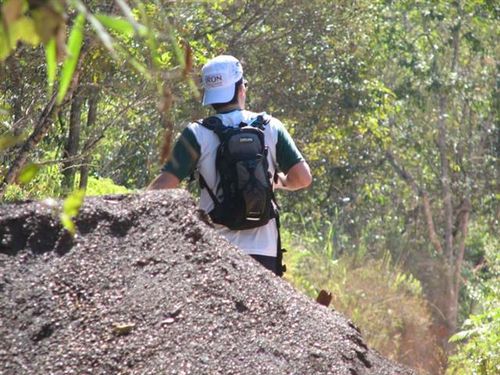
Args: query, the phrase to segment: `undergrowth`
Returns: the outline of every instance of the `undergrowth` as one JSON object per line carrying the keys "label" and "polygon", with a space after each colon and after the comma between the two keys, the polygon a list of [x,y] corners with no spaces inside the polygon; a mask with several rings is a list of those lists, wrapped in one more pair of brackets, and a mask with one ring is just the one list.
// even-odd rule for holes
{"label": "undergrowth", "polygon": [[431,330],[431,314],[424,298],[420,282],[410,274],[403,272],[401,268],[393,262],[388,252],[380,258],[373,258],[365,253],[347,254],[336,256],[329,233],[322,241],[303,241],[308,236],[295,237],[289,232],[283,230],[283,241],[288,251],[284,256],[288,271],[285,275],[286,279],[297,288],[312,298],[316,297],[319,290],[324,289],[333,293],[331,307],[349,317],[360,329],[368,345],[389,358],[413,367],[422,374],[433,373],[439,365],[441,353]]}

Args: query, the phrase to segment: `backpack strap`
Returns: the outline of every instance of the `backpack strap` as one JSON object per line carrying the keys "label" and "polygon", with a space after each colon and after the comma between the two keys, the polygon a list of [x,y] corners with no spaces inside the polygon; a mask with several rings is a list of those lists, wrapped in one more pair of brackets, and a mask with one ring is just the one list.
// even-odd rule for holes
{"label": "backpack strap", "polygon": [[[281,234],[280,214],[279,213],[281,209],[277,201],[275,196],[274,191],[271,191],[271,199],[274,203],[276,207],[274,211],[275,216],[275,220],[277,228],[277,246],[276,269],[276,274],[281,278],[286,271],[286,266],[283,262],[283,255],[287,250],[282,247]],[[259,114],[256,119],[251,125],[259,128],[264,131],[266,124],[267,126],[272,118],[264,112]],[[275,167],[275,175],[273,176],[273,180],[277,180],[277,167]]]}
{"label": "backpack strap", "polygon": [[214,131],[218,128],[224,126],[221,120],[221,119],[216,116],[212,116],[196,121],[196,122],[208,129]]}
{"label": "backpack strap", "polygon": [[[268,125],[271,119],[271,116],[264,112],[262,112],[257,116],[255,120],[250,123],[249,126],[253,126],[258,128],[264,131],[266,126]],[[271,198],[274,203],[275,203],[277,212],[276,214],[278,225],[278,236],[279,234],[279,213],[280,207],[277,202],[274,192],[271,193]],[[276,181],[277,179],[277,166],[274,167],[276,171],[274,176],[272,176],[273,180]],[[279,248],[282,245],[278,245]]]}
{"label": "backpack strap", "polygon": [[[218,134],[227,128],[222,122],[220,118],[216,116],[211,116],[206,118],[195,121],[195,122],[212,131]],[[265,126],[270,122],[270,118],[265,112],[260,114],[249,124],[244,123],[240,123],[239,127],[250,126],[256,127],[264,131]]]}
{"label": "backpack strap", "polygon": [[200,120],[196,121],[197,123],[210,130],[217,134],[217,135],[222,142],[222,135],[223,133],[228,127],[223,124],[221,119],[219,117],[215,116],[210,116],[200,121]]}
{"label": "backpack strap", "polygon": [[[223,124],[220,118],[216,116],[211,116],[204,119],[195,121],[195,122],[212,131],[217,134],[220,140],[222,140],[221,135],[222,137],[222,131],[226,128]],[[201,173],[198,173],[199,185],[201,189],[206,189],[214,204],[217,209],[220,209],[221,204],[214,193],[209,187]]]}
{"label": "backpack strap", "polygon": [[[223,138],[223,134],[229,127],[225,126],[220,118],[216,116],[211,116],[209,117],[195,121],[195,122],[217,134],[217,135],[222,143]],[[280,226],[279,221],[279,212],[280,208],[275,197],[274,192],[271,192],[271,199],[275,205],[275,216],[277,220],[278,234],[278,259],[279,265],[278,269],[282,275],[286,268],[282,264],[282,253],[280,236],[279,230]],[[270,118],[265,112],[258,115],[250,124],[240,123],[239,127],[249,126],[256,127],[263,131],[270,120]],[[217,209],[221,208],[221,204],[212,190],[208,186],[204,178],[201,173],[198,173],[200,188],[206,189],[214,204]]]}
{"label": "backpack strap", "polygon": [[200,188],[204,188],[206,189],[214,204],[218,210],[221,204],[215,195],[212,191],[208,186],[204,178],[201,173],[198,173],[199,178],[199,182]]}
{"label": "backpack strap", "polygon": [[276,222],[278,235],[277,242],[277,247],[276,268],[276,274],[280,277],[284,276],[283,275],[285,271],[286,273],[286,266],[283,262],[283,255],[286,251],[286,249],[282,248],[281,238],[280,231],[280,222],[279,213],[277,213],[275,220]]}

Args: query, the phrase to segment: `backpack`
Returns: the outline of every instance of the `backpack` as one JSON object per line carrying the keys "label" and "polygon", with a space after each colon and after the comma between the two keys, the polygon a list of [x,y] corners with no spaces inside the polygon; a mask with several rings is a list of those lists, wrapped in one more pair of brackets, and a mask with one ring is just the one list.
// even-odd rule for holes
{"label": "backpack", "polygon": [[268,150],[264,140],[264,130],[269,121],[264,119],[263,115],[259,115],[251,124],[242,123],[237,127],[225,126],[219,118],[214,116],[204,119],[199,123],[216,134],[220,141],[216,156],[216,171],[220,177],[220,181],[214,192],[207,185],[203,176],[199,174],[200,187],[206,189],[214,203],[214,209],[208,213],[214,223],[221,224],[232,230],[239,230],[255,228],[265,225],[272,218],[277,217],[277,206],[275,202],[267,158]]}

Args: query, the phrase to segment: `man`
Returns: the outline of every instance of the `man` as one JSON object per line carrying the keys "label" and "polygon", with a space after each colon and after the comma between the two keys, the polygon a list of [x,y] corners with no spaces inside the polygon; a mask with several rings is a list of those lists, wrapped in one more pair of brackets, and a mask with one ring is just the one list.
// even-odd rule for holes
{"label": "man", "polygon": [[[172,154],[159,175],[149,186],[149,190],[176,188],[182,180],[197,170],[202,177],[200,203],[200,208],[209,214],[214,207],[214,197],[218,192],[220,177],[215,167],[216,155],[220,141],[217,133],[198,122],[192,122],[184,130],[174,146]],[[243,70],[239,61],[232,56],[222,55],[209,61],[202,69],[202,82],[204,89],[203,106],[211,105],[224,126],[236,128],[243,124],[252,124],[260,114],[245,110],[247,82],[243,77]],[[267,157],[269,176],[276,176],[273,188],[295,190],[308,187],[312,181],[309,167],[281,122],[273,117],[265,115],[267,120],[263,130],[265,143],[268,148]],[[252,229],[232,230],[222,225],[215,225],[219,232],[230,242],[255,259],[265,267],[278,275],[282,275],[278,225],[277,218],[271,218],[266,224]]]}

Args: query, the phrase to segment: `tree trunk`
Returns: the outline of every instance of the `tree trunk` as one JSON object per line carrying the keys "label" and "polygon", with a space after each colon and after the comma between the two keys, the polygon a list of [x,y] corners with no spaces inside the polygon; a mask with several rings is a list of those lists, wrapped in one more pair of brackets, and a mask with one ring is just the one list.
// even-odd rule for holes
{"label": "tree trunk", "polygon": [[447,96],[443,93],[439,93],[438,137],[437,144],[440,157],[440,177],[442,193],[444,228],[444,256],[442,260],[445,266],[445,282],[443,286],[442,300],[434,302],[441,305],[442,311],[446,319],[444,336],[442,339],[442,346],[448,353],[450,349],[448,342],[449,337],[455,332],[457,323],[458,311],[458,299],[456,294],[455,277],[455,269],[453,231],[453,212],[452,197],[449,174],[449,167],[447,141],[446,115],[447,107]]}
{"label": "tree trunk", "polygon": [[[99,92],[97,85],[91,88],[89,97],[88,102],[88,107],[89,105],[87,120],[86,128],[89,133],[94,126],[97,116],[97,108]],[[79,188],[84,190],[87,188],[89,171],[89,164],[91,160],[90,155],[86,155],[80,168],[80,177]],[[83,152],[88,154],[89,150],[85,149],[84,148]]]}
{"label": "tree trunk", "polygon": [[81,128],[81,113],[83,101],[83,94],[81,86],[78,86],[73,95],[71,104],[69,128],[68,138],[63,153],[63,157],[69,160],[63,163],[63,175],[62,190],[66,193],[73,190],[76,169],[74,166],[75,161],[74,158],[78,153]]}
{"label": "tree trunk", "polygon": [[[461,284],[461,274],[469,216],[471,208],[470,200],[466,198],[455,214],[452,205],[452,195],[449,176],[449,167],[446,143],[447,136],[445,118],[446,98],[440,98],[440,116],[438,122],[438,150],[440,155],[441,165],[440,169],[442,212],[444,232],[441,237],[436,228],[428,192],[423,187],[418,185],[414,177],[403,167],[399,164],[390,150],[386,150],[386,158],[400,177],[410,186],[415,193],[420,196],[429,239],[436,253],[436,257],[431,260],[432,275],[435,280],[430,281],[427,296],[434,307],[435,329],[436,336],[444,352],[449,353],[453,347],[449,342],[449,338],[456,332],[458,321],[459,293]],[[453,235],[454,222],[458,223],[456,236]]]}
{"label": "tree trunk", "polygon": [[22,109],[24,94],[24,86],[21,80],[22,75],[20,70],[18,58],[14,54],[6,59],[6,73],[8,72],[9,76],[9,80],[6,81],[10,83],[9,87],[14,95],[7,98],[11,104],[13,119],[12,133],[16,136],[21,135],[26,121],[23,121],[23,107]]}
{"label": "tree trunk", "polygon": [[86,156],[83,160],[82,166],[80,168],[80,174],[79,189],[86,190],[87,188],[88,183],[89,171],[88,164],[89,164],[91,160],[89,156]]}
{"label": "tree trunk", "polygon": [[[461,284],[461,273],[464,254],[468,220],[468,213],[470,209],[470,202],[466,200],[465,215],[461,221],[459,230],[463,236],[458,248],[453,234],[455,214],[453,208],[453,194],[451,186],[449,158],[447,120],[450,100],[449,93],[446,89],[438,92],[438,111],[439,115],[437,123],[438,131],[437,145],[440,158],[440,175],[443,210],[444,229],[443,248],[444,252],[442,260],[445,272],[445,281],[443,286],[441,299],[433,302],[440,306],[445,318],[442,346],[449,355],[454,346],[449,343],[449,338],[456,332],[458,323],[459,297],[459,292]],[[452,33],[452,57],[450,67],[450,72],[458,74],[461,28],[460,18]],[[455,3],[458,15],[462,15],[462,5],[460,0]],[[455,216],[458,220],[459,213]]]}

